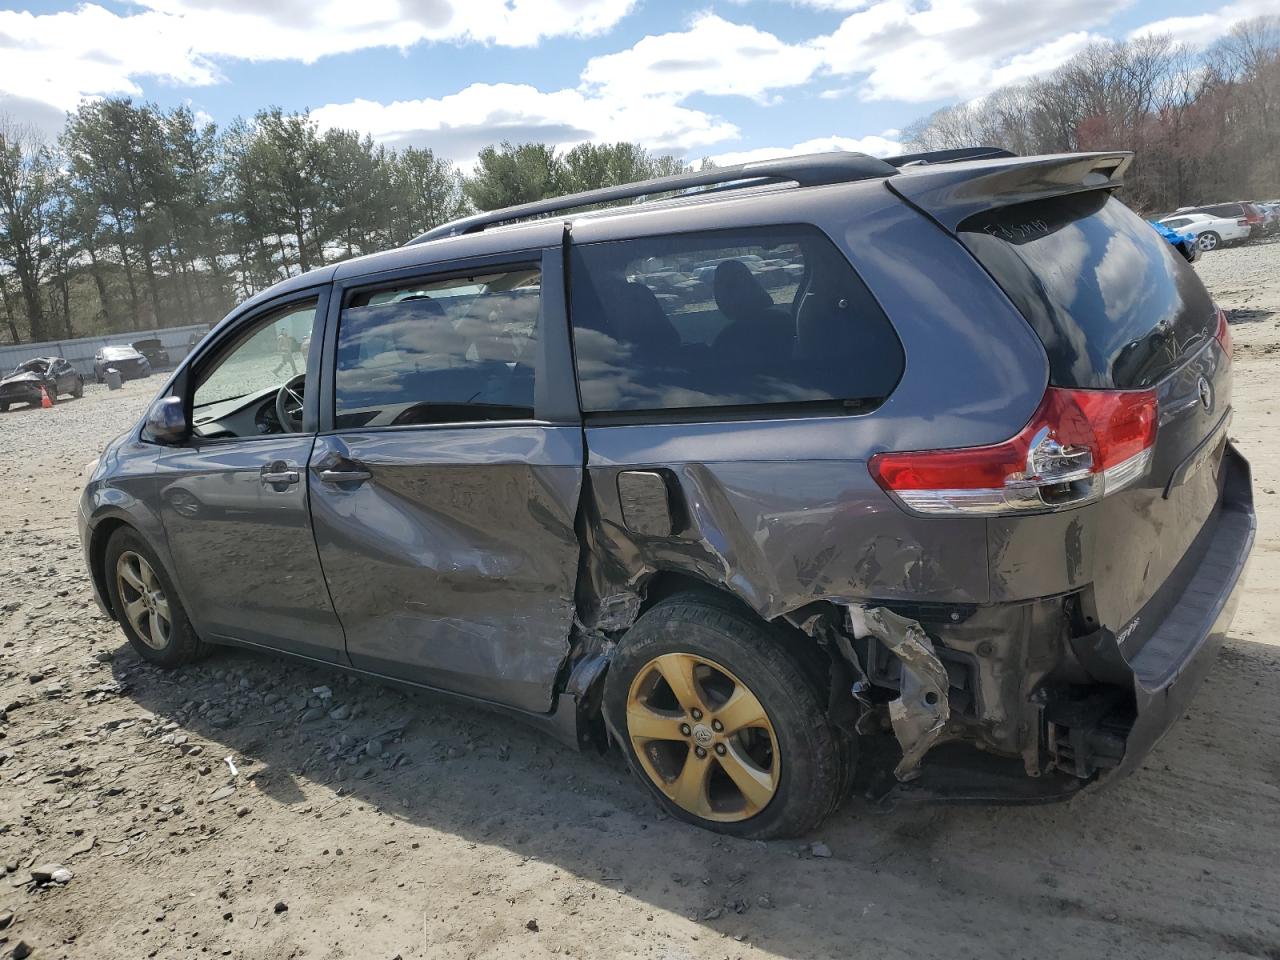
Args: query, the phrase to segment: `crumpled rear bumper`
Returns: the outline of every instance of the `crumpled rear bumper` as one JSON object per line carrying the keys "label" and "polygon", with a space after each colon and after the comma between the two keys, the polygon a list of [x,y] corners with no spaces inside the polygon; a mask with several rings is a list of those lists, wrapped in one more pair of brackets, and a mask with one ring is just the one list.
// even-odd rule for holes
{"label": "crumpled rear bumper", "polygon": [[1255,537],[1256,527],[1249,464],[1230,443],[1225,448],[1222,502],[1161,590],[1169,593],[1152,599],[1131,623],[1155,624],[1140,649],[1125,651],[1113,637],[1097,637],[1099,648],[1108,647],[1108,659],[1120,668],[1110,683],[1077,689],[1084,695],[1062,696],[1058,688],[1047,688],[1031,702],[1040,704],[1039,776],[1024,768],[1023,760],[981,752],[963,738],[943,742],[928,752],[915,782],[893,784],[884,795],[886,799],[961,802],[1030,803],[1064,799],[1085,789],[1093,790],[1117,782],[1141,766],[1153,748],[1183,714],[1209,672],[1226,637],[1243,588],[1245,568]]}

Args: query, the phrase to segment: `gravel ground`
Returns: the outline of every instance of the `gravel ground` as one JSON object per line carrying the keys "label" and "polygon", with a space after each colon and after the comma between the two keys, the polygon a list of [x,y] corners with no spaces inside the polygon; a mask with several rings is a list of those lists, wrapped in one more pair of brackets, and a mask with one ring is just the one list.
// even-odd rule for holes
{"label": "gravel ground", "polygon": [[1109,791],[1039,808],[903,807],[887,812],[854,801],[813,838],[764,844],[720,838],[663,818],[615,759],[578,755],[508,721],[308,666],[229,650],[173,675],[142,665],[92,603],[73,521],[82,465],[144,409],[160,378],[130,384],[116,394],[90,385],[84,399],[0,417],[0,819],[0,957],[22,942],[43,957],[503,958],[548,956],[678,958],[834,957],[1280,957],[1280,760],[1271,736],[1280,721],[1280,652],[1277,648],[1277,462],[1273,421],[1280,329],[1280,242],[1209,253],[1197,268],[1233,318],[1238,362],[1235,435],[1254,465],[1261,527],[1248,587],[1232,636],[1199,698],[1138,774]]}

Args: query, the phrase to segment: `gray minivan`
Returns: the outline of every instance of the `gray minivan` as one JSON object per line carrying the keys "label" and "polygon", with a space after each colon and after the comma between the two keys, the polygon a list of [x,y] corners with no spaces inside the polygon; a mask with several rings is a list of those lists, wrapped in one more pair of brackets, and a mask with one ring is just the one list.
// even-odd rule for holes
{"label": "gray minivan", "polygon": [[851,791],[856,766],[882,796],[1029,802],[1066,796],[1134,769],[1181,712],[1214,659],[1231,617],[1255,528],[1248,464],[1230,443],[1231,347],[1228,326],[1188,263],[1113,195],[1131,158],[1120,152],[1028,158],[974,149],[879,160],[845,152],[724,167],[486,213],[439,227],[402,248],[329,266],[280,283],[232,312],[182,363],[142,421],[106,448],[84,491],[79,522],[98,600],[146,661],[175,667],[217,643],[267,649],[487,704],[539,724],[581,748],[615,746],[672,816],[741,837],[787,836],[814,828]]}

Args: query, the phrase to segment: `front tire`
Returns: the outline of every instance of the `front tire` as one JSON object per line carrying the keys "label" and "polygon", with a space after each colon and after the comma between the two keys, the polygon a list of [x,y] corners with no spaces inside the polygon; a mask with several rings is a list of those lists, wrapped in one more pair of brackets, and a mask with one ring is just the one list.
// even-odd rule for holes
{"label": "front tire", "polygon": [[1221,239],[1219,235],[1212,231],[1207,231],[1199,235],[1197,243],[1201,250],[1206,252],[1214,250],[1221,246]]}
{"label": "front tire", "polygon": [[172,581],[152,550],[132,528],[123,527],[112,534],[105,553],[105,569],[110,601],[123,631],[136,653],[145,660],[165,668],[175,668],[198,658],[205,652],[205,646],[196,635],[173,587]]}
{"label": "front tire", "polygon": [[718,832],[756,840],[792,836],[812,830],[840,805],[852,772],[854,744],[837,731],[826,714],[818,687],[795,645],[808,640],[761,621],[742,606],[688,593],[668,598],[648,611],[632,626],[619,645],[606,678],[604,704],[605,716],[635,773],[672,817]]}

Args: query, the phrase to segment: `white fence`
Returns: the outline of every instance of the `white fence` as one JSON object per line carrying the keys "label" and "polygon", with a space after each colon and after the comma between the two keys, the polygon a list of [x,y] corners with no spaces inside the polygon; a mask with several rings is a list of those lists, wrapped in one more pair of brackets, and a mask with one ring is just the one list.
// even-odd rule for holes
{"label": "white fence", "polygon": [[145,331],[132,331],[93,337],[12,345],[0,345],[0,376],[7,374],[21,362],[35,357],[62,356],[87,378],[92,378],[94,356],[100,347],[108,345],[126,345],[146,339],[159,339],[169,355],[172,364],[176,365],[189,351],[193,333],[197,339],[211,328],[207,323]]}

